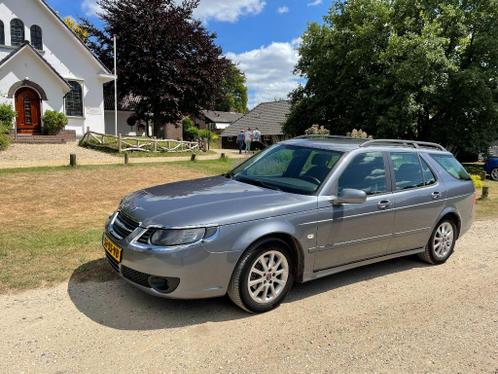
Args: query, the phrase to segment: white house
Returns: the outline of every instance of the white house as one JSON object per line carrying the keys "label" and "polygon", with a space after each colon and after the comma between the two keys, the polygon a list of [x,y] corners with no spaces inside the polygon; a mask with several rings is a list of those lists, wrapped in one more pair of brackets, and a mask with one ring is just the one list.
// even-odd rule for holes
{"label": "white house", "polygon": [[75,131],[77,136],[81,136],[88,128],[97,132],[105,132],[103,84],[113,80],[114,76],[65,24],[55,11],[43,0],[1,0],[0,5],[0,102],[12,104],[18,114],[14,131],[19,134],[34,135],[42,133],[43,124],[41,118],[46,109],[64,112],[69,120],[66,129]]}

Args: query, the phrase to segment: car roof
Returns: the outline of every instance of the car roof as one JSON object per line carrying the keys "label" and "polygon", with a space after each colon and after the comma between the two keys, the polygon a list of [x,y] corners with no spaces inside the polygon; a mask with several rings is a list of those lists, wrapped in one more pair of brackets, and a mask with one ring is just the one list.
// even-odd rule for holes
{"label": "car roof", "polygon": [[368,148],[373,150],[382,151],[396,149],[402,149],[403,151],[449,153],[445,148],[438,144],[434,143],[395,139],[365,139],[340,136],[302,136],[283,141],[279,144],[286,144],[321,149],[348,152],[362,148]]}

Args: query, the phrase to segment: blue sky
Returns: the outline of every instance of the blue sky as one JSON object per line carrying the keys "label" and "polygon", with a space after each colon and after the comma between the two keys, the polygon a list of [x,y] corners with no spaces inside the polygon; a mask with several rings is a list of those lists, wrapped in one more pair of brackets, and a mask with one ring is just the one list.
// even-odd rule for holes
{"label": "blue sky", "polygon": [[[246,74],[249,90],[249,104],[251,108],[260,102],[285,97],[299,83],[299,77],[293,76],[292,70],[298,58],[296,50],[300,37],[310,21],[321,22],[331,4],[331,0],[202,0],[194,15],[204,21],[209,30],[217,33],[217,42],[222,48],[227,57],[235,61]],[[99,9],[95,0],[48,0],[48,3],[62,16],[87,17],[96,22],[95,12]]]}

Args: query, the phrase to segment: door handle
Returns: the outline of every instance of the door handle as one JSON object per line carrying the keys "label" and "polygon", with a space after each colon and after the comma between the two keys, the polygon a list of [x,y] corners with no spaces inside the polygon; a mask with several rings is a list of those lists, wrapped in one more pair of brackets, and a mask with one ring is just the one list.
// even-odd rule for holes
{"label": "door handle", "polygon": [[391,201],[387,200],[381,200],[383,201],[379,201],[377,204],[378,209],[384,210],[390,207],[391,205]]}
{"label": "door handle", "polygon": [[435,200],[440,198],[441,197],[441,193],[437,191],[436,191],[432,193],[432,198]]}

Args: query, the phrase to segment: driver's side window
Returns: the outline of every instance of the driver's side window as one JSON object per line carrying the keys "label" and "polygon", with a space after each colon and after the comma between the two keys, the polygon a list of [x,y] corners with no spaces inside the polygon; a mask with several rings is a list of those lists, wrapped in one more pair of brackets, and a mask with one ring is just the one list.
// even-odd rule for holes
{"label": "driver's side window", "polygon": [[344,188],[355,189],[365,191],[368,195],[372,195],[387,192],[386,175],[386,170],[384,160],[383,152],[367,152],[358,155],[353,159],[343,172],[338,181],[338,192],[341,192]]}
{"label": "driver's side window", "polygon": [[275,152],[264,159],[260,162],[252,166],[247,169],[246,175],[250,176],[267,177],[281,177],[286,172],[293,157],[294,150],[286,148],[282,148]]}

